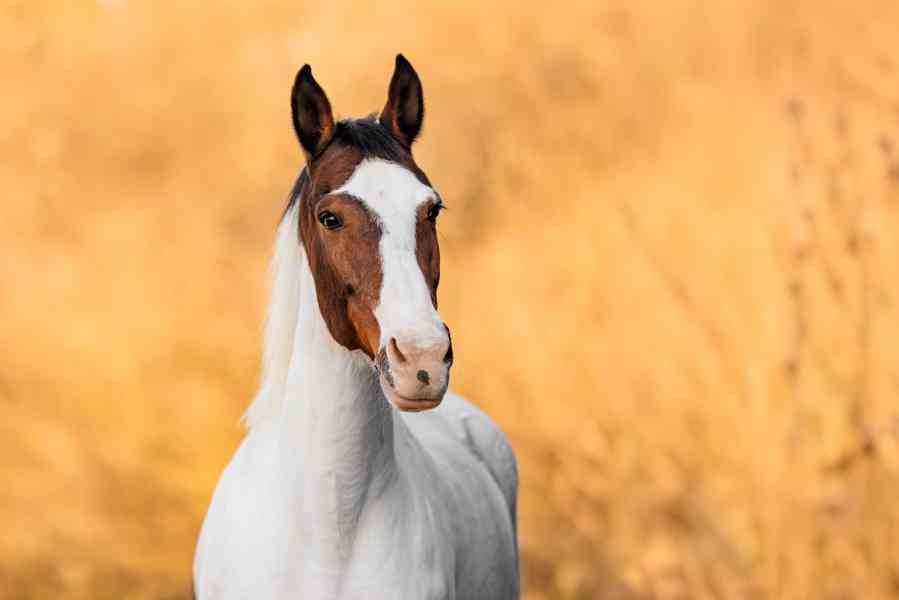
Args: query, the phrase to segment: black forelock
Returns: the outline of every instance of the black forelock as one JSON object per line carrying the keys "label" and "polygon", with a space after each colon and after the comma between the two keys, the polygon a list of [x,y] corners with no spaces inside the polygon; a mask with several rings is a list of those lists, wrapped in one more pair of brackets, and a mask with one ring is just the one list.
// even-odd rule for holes
{"label": "black forelock", "polygon": [[[378,158],[395,162],[399,162],[409,157],[409,153],[377,119],[378,115],[374,114],[364,118],[340,120],[336,125],[334,133],[329,145],[339,143],[359,149],[365,158]],[[297,201],[308,178],[308,167],[304,167],[295,183],[288,200],[284,213],[290,210]]]}
{"label": "black forelock", "polygon": [[366,157],[379,158],[392,161],[399,161],[409,156],[408,152],[392,134],[372,116],[360,119],[347,119],[339,121],[335,128],[332,143],[339,142],[360,149]]}

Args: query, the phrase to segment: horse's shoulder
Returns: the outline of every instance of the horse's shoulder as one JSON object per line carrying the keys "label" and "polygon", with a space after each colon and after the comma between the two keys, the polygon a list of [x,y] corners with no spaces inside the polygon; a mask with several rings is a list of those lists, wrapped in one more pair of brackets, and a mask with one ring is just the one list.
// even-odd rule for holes
{"label": "horse's shoulder", "polygon": [[[517,545],[517,506],[518,472],[515,452],[507,437],[495,422],[484,412],[461,396],[449,392],[440,406],[434,410],[447,424],[449,428],[487,472],[501,494],[508,515],[511,538],[506,547],[511,554],[502,568],[495,568],[479,574],[469,573],[478,580],[460,583],[463,587],[458,590],[464,598],[498,598],[519,597],[519,579]],[[471,562],[491,563],[489,556],[484,556],[483,561],[470,561],[469,566],[473,568]],[[506,556],[502,551],[496,556]]]}

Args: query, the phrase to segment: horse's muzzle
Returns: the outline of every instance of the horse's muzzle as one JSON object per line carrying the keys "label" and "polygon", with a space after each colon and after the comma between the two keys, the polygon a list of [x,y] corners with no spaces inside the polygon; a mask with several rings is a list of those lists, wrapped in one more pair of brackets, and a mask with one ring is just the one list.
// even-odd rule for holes
{"label": "horse's muzzle", "polygon": [[427,344],[417,343],[409,338],[399,340],[395,337],[391,337],[378,353],[376,364],[379,372],[381,385],[386,397],[398,408],[405,411],[421,411],[436,407],[442,400],[448,387],[449,371],[453,361],[451,342],[448,331],[444,339],[430,340]]}

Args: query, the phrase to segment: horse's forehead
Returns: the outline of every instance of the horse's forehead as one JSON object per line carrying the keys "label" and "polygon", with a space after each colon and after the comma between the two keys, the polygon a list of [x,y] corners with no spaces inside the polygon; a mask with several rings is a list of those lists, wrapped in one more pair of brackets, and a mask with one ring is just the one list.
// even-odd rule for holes
{"label": "horse's forehead", "polygon": [[368,158],[360,162],[347,180],[335,193],[344,193],[356,197],[375,213],[389,229],[391,225],[397,225],[396,220],[408,221],[415,213],[416,208],[422,203],[435,195],[434,190],[420,180],[412,170],[397,163],[381,159]]}

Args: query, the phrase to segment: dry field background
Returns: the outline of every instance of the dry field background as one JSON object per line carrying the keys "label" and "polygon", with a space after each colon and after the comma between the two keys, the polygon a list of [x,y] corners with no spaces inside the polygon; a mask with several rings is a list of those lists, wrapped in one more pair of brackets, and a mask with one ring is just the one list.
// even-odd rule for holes
{"label": "dry field background", "polygon": [[382,106],[395,52],[409,56],[423,78],[429,117],[416,156],[451,207],[441,220],[444,267],[441,307],[457,344],[454,386],[489,411],[512,436],[522,469],[521,525],[527,599],[873,599],[899,597],[899,59],[899,6],[893,1],[820,3],[809,0],[526,3],[289,3],[7,0],[0,9],[0,256],[0,598],[187,598],[195,536],[218,475],[241,438],[238,418],[254,392],[266,295],[266,270],[276,222],[302,158],[289,125],[288,92],[296,68],[308,61],[341,115],[362,115]]}

